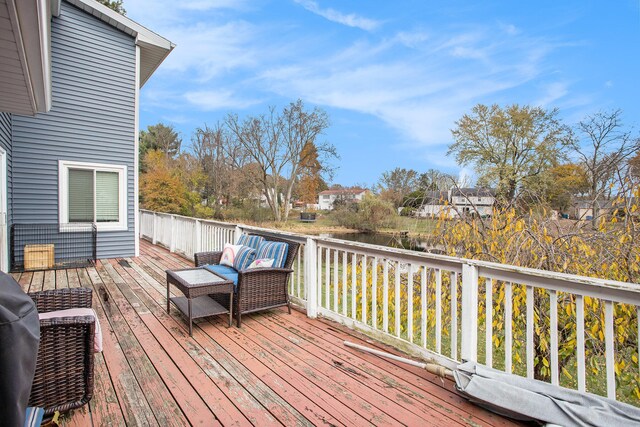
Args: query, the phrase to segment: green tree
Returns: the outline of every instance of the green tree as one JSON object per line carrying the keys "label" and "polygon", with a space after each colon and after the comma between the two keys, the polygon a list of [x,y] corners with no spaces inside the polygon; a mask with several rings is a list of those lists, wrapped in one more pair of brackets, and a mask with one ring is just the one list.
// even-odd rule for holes
{"label": "green tree", "polygon": [[497,105],[488,106],[479,104],[455,123],[455,127],[452,131],[454,142],[449,146],[448,155],[454,154],[459,164],[465,166],[472,165],[479,177],[479,183],[484,186],[495,186],[502,201],[513,202],[517,192],[527,180],[534,179],[547,170],[555,166],[562,157],[565,147],[573,141],[571,130],[562,124],[557,117],[558,113],[556,109],[548,111],[539,107],[512,105],[502,108]]}
{"label": "green tree", "polygon": [[98,2],[123,15],[126,15],[126,11],[123,6],[123,0],[97,0]]}
{"label": "green tree", "polygon": [[141,129],[139,139],[140,160],[141,158],[140,166],[141,170],[144,170],[144,158],[147,151],[156,150],[163,152],[167,157],[174,158],[180,151],[182,140],[177,132],[172,125],[166,125],[162,123],[148,126],[146,131]]}

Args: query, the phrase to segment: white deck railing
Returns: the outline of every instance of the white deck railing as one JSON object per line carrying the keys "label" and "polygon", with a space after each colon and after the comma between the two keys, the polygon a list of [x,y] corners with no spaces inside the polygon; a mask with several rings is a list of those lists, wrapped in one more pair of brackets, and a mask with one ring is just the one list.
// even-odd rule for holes
{"label": "white deck railing", "polygon": [[[322,316],[342,323],[414,355],[433,358],[451,369],[462,360],[474,360],[497,369],[533,378],[536,370],[546,370],[552,384],[588,391],[596,391],[615,399],[620,392],[616,385],[622,372],[616,372],[616,357],[629,359],[625,369],[635,369],[633,375],[639,375],[638,360],[640,285],[624,283],[391,248],[227,223],[152,212],[141,210],[140,215],[140,236],[191,259],[197,251],[222,250],[224,244],[235,241],[240,233],[257,231],[292,239],[302,244],[289,287],[292,302],[305,308],[309,317]],[[633,332],[625,347],[618,340],[621,327]],[[598,390],[598,382],[607,384]],[[575,349],[567,355],[567,348]]]}

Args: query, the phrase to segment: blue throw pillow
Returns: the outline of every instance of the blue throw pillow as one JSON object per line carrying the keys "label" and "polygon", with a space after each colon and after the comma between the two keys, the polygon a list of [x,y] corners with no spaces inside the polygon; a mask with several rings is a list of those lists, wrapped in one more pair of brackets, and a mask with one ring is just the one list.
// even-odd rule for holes
{"label": "blue throw pillow", "polygon": [[255,256],[256,259],[263,259],[265,258],[274,259],[273,267],[280,268],[284,267],[287,258],[288,248],[288,244],[283,242],[264,241],[259,247]]}
{"label": "blue throw pillow", "polygon": [[248,246],[242,246],[237,252],[233,264],[234,268],[239,271],[247,269],[251,263],[255,260],[256,251],[252,248]]}
{"label": "blue throw pillow", "polygon": [[238,240],[237,244],[247,246],[254,249],[255,250],[257,250],[259,246],[264,240],[265,239],[261,236],[254,235],[242,234]]}

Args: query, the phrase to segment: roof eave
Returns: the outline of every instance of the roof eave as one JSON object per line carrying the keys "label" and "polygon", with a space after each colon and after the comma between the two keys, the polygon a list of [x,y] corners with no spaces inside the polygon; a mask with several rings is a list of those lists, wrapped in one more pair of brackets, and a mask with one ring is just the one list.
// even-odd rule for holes
{"label": "roof eave", "polygon": [[23,74],[27,92],[28,106],[24,105],[8,111],[18,114],[34,115],[38,113],[50,111],[51,105],[50,51],[50,31],[51,5],[50,0],[38,0],[31,2],[8,0],[7,5],[10,16],[9,16],[18,54],[19,60],[22,65]]}

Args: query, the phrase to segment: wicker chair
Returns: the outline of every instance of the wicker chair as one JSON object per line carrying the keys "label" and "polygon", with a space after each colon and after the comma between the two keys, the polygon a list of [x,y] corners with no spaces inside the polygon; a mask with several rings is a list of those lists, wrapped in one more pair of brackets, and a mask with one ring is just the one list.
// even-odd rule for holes
{"label": "wicker chair", "polygon": [[[233,302],[234,302],[233,313],[236,318],[237,326],[241,327],[241,315],[287,305],[290,315],[291,311],[288,290],[289,275],[293,272],[292,266],[301,244],[296,242],[267,235],[255,233],[251,235],[259,235],[270,241],[284,242],[288,244],[287,257],[283,268],[257,268],[238,272],[238,283],[235,288]],[[195,263],[197,267],[205,265],[219,264],[222,252],[201,252],[195,254]],[[225,306],[229,305],[228,296],[224,294],[210,296]]]}
{"label": "wicker chair", "polygon": [[[93,395],[94,372],[94,339],[95,319],[91,316],[76,316],[40,320],[40,343],[37,358],[36,370],[28,405],[45,408],[45,416],[52,414],[56,411],[64,412],[80,407],[89,402]],[[32,293],[28,294],[35,303],[39,313],[76,308],[90,308],[92,303],[92,290],[87,288],[70,288]]]}

